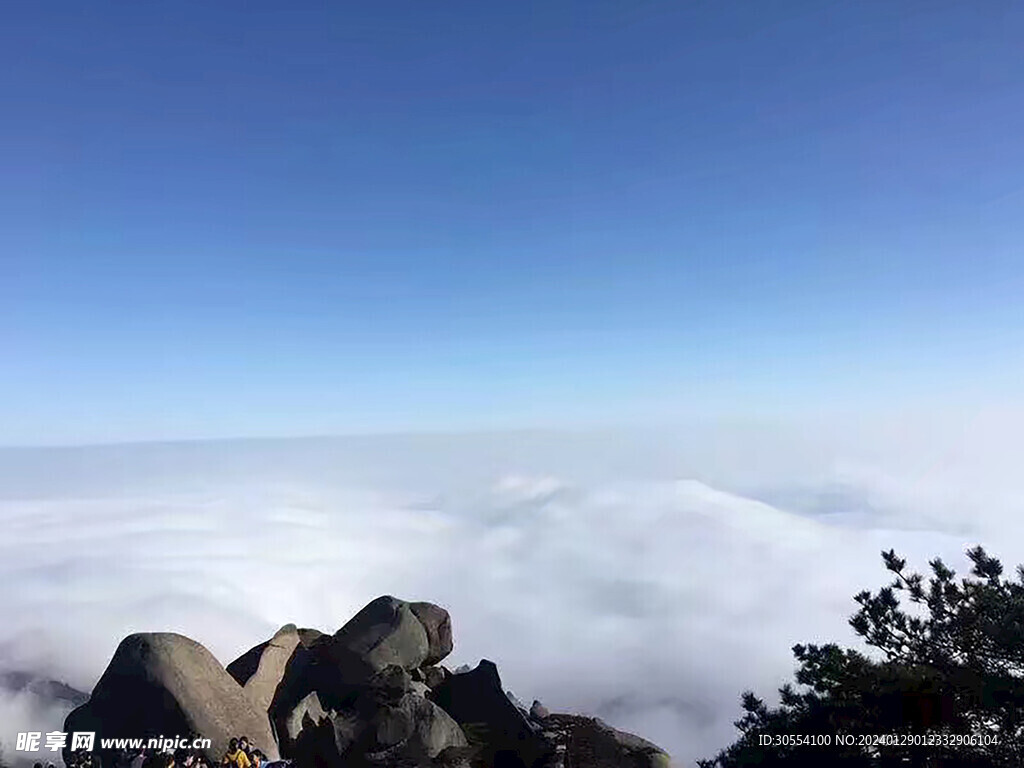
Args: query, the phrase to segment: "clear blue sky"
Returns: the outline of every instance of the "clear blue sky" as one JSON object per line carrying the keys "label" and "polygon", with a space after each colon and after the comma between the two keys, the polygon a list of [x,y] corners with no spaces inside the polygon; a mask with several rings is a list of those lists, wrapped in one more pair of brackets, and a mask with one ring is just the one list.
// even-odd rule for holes
{"label": "clear blue sky", "polygon": [[518,426],[660,418],[687,413],[753,414],[904,403],[1014,399],[1024,378],[1024,6],[1014,2],[850,2],[337,2],[165,2],[24,2],[5,10],[0,46],[0,444],[51,443],[203,436]]}

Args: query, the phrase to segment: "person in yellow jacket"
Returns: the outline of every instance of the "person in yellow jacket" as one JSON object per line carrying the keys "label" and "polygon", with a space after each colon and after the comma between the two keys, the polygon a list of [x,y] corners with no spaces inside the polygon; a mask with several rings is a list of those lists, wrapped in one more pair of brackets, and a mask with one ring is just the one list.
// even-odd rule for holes
{"label": "person in yellow jacket", "polygon": [[243,750],[239,748],[239,740],[233,737],[229,742],[228,750],[222,761],[222,765],[231,768],[253,768],[249,758]]}

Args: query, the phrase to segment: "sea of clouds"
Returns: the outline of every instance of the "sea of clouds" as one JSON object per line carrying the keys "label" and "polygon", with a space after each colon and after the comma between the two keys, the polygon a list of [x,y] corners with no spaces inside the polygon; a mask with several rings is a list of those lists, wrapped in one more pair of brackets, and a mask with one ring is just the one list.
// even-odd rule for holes
{"label": "sea of clouds", "polygon": [[[452,613],[456,646],[450,665],[495,659],[506,686],[527,702],[537,697],[553,709],[590,713],[664,745],[683,766],[731,742],[744,688],[769,696],[792,675],[794,642],[857,642],[847,624],[856,591],[887,581],[878,552],[893,546],[920,569],[937,554],[964,571],[964,548],[981,542],[1011,565],[1024,560],[1024,476],[1019,470],[1024,422],[1003,416],[795,426],[702,424],[670,429],[232,441],[77,448],[0,449],[0,669],[29,671],[89,690],[122,636],[134,631],[176,630],[202,642],[226,663],[288,621],[333,631],[376,595],[440,602]],[[0,696],[0,742],[9,757],[17,730],[59,730],[65,710],[27,694]]]}

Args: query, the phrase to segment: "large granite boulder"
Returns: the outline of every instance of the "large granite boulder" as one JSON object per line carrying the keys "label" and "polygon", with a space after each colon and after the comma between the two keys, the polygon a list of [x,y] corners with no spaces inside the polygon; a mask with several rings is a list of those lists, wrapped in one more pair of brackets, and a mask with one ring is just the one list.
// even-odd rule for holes
{"label": "large granite boulder", "polygon": [[339,659],[358,658],[361,667],[372,673],[391,665],[397,665],[407,670],[422,666],[430,656],[431,646],[427,629],[408,603],[389,596],[383,596],[371,602],[336,632],[330,645],[332,654]]}
{"label": "large granite boulder", "polygon": [[[292,630],[286,627],[271,641],[255,648],[232,663],[231,669],[238,680],[261,695],[253,699],[266,709],[278,735],[282,754],[289,756],[299,749],[298,737],[289,733],[295,729],[294,713],[313,692],[325,712],[344,712],[352,709],[358,700],[367,701],[366,692],[398,684],[402,695],[412,690],[410,672],[417,670],[430,659],[446,655],[451,649],[451,624],[446,610],[428,603],[410,603],[385,595],[371,602],[332,636],[312,630]],[[256,684],[266,666],[268,683],[262,688]],[[374,716],[372,709],[361,713],[365,719]]]}
{"label": "large granite boulder", "polygon": [[173,633],[132,634],[122,641],[88,701],[68,715],[64,728],[66,732],[95,731],[97,739],[200,735],[213,741],[207,756],[219,761],[231,738],[243,734],[249,736],[251,743],[273,759],[278,758],[278,749],[266,713],[258,710],[240,686],[204,646],[186,637]]}
{"label": "large granite boulder", "polygon": [[283,628],[273,640],[252,649],[230,665],[231,673],[250,690],[256,703],[265,707],[276,726],[311,692],[316,691],[326,709],[343,710],[373,676],[392,664],[410,672],[444,658],[452,650],[451,623],[447,611],[430,603],[410,603],[384,595],[369,603],[333,635],[325,635],[315,630]]}

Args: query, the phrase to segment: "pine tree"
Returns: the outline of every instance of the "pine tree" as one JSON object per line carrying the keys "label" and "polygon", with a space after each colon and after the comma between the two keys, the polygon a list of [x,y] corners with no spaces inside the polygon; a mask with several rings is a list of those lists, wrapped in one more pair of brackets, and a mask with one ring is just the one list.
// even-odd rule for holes
{"label": "pine tree", "polygon": [[[795,683],[781,687],[779,707],[770,708],[750,690],[742,695],[743,716],[736,723],[741,737],[711,760],[698,761],[700,768],[732,768],[740,766],[783,766],[793,768],[827,765],[871,768],[961,766],[968,768],[1006,768],[1024,765],[1024,566],[1018,566],[1015,581],[1004,577],[1002,564],[978,546],[966,552],[973,565],[969,575],[959,579],[938,557],[930,562],[931,577],[906,572],[906,562],[891,550],[881,556],[894,581],[875,592],[863,591],[853,598],[859,607],[850,620],[851,627],[875,652],[870,656],[834,645],[794,645],[793,652],[798,664]],[[807,746],[785,743],[803,735],[815,735],[828,744]],[[862,737],[886,735],[891,743],[875,744]],[[837,744],[837,736],[854,736],[853,744]]]}

